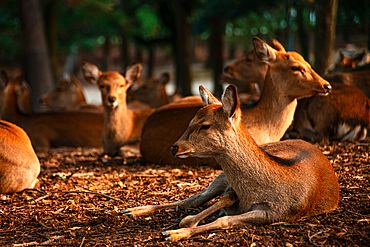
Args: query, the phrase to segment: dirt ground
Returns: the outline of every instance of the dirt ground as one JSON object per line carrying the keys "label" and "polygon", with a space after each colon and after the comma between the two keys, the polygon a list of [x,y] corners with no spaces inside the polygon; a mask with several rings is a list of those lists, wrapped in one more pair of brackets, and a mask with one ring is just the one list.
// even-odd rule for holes
{"label": "dirt ground", "polygon": [[[102,149],[62,148],[37,153],[42,167],[39,178],[41,183],[40,191],[25,191],[21,193],[3,196],[0,201],[0,246],[206,246],[368,246],[370,242],[370,190],[369,186],[370,174],[370,142],[334,142],[329,145],[317,145],[332,163],[340,182],[340,203],[337,210],[323,215],[305,218],[297,222],[288,224],[283,222],[264,226],[248,226],[241,228],[208,232],[194,236],[189,239],[170,243],[161,235],[161,231],[178,228],[179,220],[190,214],[196,214],[211,204],[214,200],[200,208],[192,208],[178,211],[172,210],[162,211],[149,216],[133,218],[124,215],[121,211],[130,207],[163,203],[186,198],[205,189],[209,184],[221,171],[206,167],[170,167],[143,163],[140,158],[131,155],[125,158],[119,157],[112,158],[101,156]],[[205,223],[216,220],[218,213],[206,218]]]}

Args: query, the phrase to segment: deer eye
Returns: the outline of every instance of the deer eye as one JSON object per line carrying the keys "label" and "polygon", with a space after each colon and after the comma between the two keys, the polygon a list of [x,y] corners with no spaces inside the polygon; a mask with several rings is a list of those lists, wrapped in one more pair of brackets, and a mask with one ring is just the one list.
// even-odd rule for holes
{"label": "deer eye", "polygon": [[292,71],[297,71],[301,72],[301,70],[302,72],[301,67],[295,66],[293,66],[291,67]]}
{"label": "deer eye", "polygon": [[206,130],[210,128],[210,125],[202,125],[200,129],[202,130]]}

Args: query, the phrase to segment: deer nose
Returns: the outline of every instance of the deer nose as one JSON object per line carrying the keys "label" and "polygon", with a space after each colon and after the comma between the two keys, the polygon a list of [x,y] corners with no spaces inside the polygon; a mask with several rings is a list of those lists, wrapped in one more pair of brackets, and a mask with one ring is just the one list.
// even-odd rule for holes
{"label": "deer nose", "polygon": [[324,88],[326,93],[330,93],[332,89],[331,85],[324,85]]}
{"label": "deer nose", "polygon": [[227,67],[224,67],[223,72],[226,74],[228,74],[228,70],[229,66],[225,66]]}
{"label": "deer nose", "polygon": [[173,155],[176,155],[179,149],[180,148],[176,145],[175,145],[171,147],[171,151]]}
{"label": "deer nose", "polygon": [[108,98],[108,102],[113,103],[116,101],[116,97],[112,96],[109,96]]}

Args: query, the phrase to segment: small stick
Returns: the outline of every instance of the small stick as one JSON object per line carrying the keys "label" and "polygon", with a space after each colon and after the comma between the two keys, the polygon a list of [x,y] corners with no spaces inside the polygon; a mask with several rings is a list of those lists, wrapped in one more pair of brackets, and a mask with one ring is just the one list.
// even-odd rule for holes
{"label": "small stick", "polygon": [[83,238],[80,245],[78,246],[81,247],[82,247],[85,240],[85,237],[83,237]]}

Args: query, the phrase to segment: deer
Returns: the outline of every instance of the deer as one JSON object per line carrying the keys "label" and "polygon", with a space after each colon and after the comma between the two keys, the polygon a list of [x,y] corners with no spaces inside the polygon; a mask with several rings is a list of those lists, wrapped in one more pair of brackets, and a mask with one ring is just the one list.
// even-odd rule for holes
{"label": "deer", "polygon": [[[296,52],[277,51],[259,38],[255,37],[253,41],[256,57],[264,63],[263,68],[267,65],[267,69],[260,100],[255,107],[243,110],[242,122],[259,145],[270,142],[277,141],[281,139],[292,122],[297,104],[297,99],[308,97],[315,95],[327,95],[331,90],[330,84],[319,76],[303,58]],[[140,148],[141,153],[144,160],[150,163],[174,165],[183,165],[206,164],[218,167],[214,160],[192,158],[185,160],[179,160],[172,156],[170,150],[171,145],[178,139],[185,130],[190,121],[195,114],[202,106],[197,103],[182,103],[180,104],[171,104],[160,108],[148,118],[143,128],[141,139]],[[259,78],[259,73],[251,71],[250,81],[255,82]]]}
{"label": "deer", "polygon": [[40,172],[40,163],[32,146],[30,139],[24,130],[16,125],[0,119],[0,133],[1,137],[0,144],[0,194],[4,194],[20,192],[26,189],[32,189],[39,186],[39,181],[37,178]]}
{"label": "deer", "polygon": [[[297,98],[301,98],[319,94],[326,95],[330,92],[331,88],[330,84],[319,76],[303,58],[297,53],[293,52],[277,51],[259,38],[255,37],[253,43],[258,58],[268,64],[268,68],[260,101],[254,108],[242,110],[241,121],[255,141],[259,145],[280,140],[292,122],[297,103]],[[202,108],[195,104],[180,103],[182,104],[171,104],[160,108],[149,117],[144,127],[140,146],[143,159],[151,163],[173,165],[197,165],[206,164],[216,167],[221,165],[212,157],[190,157],[186,159],[178,159],[171,154],[171,146],[182,136],[194,115]],[[205,190],[189,198],[169,204],[142,206],[127,209],[122,212],[128,216],[138,216],[150,214],[163,209],[197,207],[222,194],[229,185],[228,179],[222,171]]]}
{"label": "deer", "polygon": [[27,115],[23,114],[19,109],[17,104],[20,91],[24,88],[29,88],[23,77],[19,76],[9,81],[2,81],[6,77],[1,77],[1,85],[5,85],[1,89],[2,98],[0,103],[1,105],[1,118],[19,126],[26,131],[31,140],[33,147],[37,150],[63,146],[74,147],[102,147],[101,137],[103,130],[103,119],[102,114],[91,112],[71,111],[63,112],[43,113]]}
{"label": "deer", "polygon": [[99,87],[102,99],[104,124],[102,139],[104,153],[111,156],[122,155],[121,147],[125,145],[139,142],[143,126],[148,117],[156,110],[154,109],[128,109],[126,100],[127,96],[127,91],[130,86],[140,78],[142,71],[142,63],[136,63],[128,67],[124,76],[115,71],[101,72],[97,66],[86,62],[84,62],[81,67],[82,72],[86,81]]}
{"label": "deer", "polygon": [[[297,138],[302,138],[314,142],[318,142],[332,140],[339,140],[344,141],[350,139],[363,141],[367,135],[367,129],[369,126],[369,100],[363,92],[354,86],[335,83],[330,77],[329,81],[333,87],[332,93],[326,97],[315,96],[299,100],[292,127],[288,132],[286,136]],[[249,85],[251,82],[251,78],[264,78],[267,70],[266,66],[261,65],[254,51],[249,53],[246,57],[236,61],[225,68],[224,78],[228,78],[224,82],[234,82],[236,79],[239,83],[238,88],[244,88],[240,85]],[[254,76],[250,76],[249,67],[253,69]],[[259,86],[263,91],[263,84],[257,80]],[[280,45],[278,50],[282,51],[285,49]],[[279,44],[275,40],[274,45]]]}
{"label": "deer", "polygon": [[342,141],[351,140],[357,140],[362,141],[366,139],[367,135],[367,131],[370,126],[370,100],[361,90],[356,87],[343,84],[338,84],[332,83],[332,91],[330,95],[326,97],[314,96],[310,98],[303,99],[299,102],[294,119],[293,128],[288,134],[293,137],[293,136],[313,142],[327,142],[330,140],[338,140]]}
{"label": "deer", "polygon": [[57,111],[80,110],[90,110],[103,111],[96,105],[87,104],[83,89],[81,83],[76,76],[72,73],[65,73],[55,86],[47,93],[41,96],[40,102],[44,108],[48,111],[59,112]]}
{"label": "deer", "polygon": [[[329,161],[321,151],[311,144],[301,140],[288,140],[266,144],[260,147],[242,123],[241,118],[242,113],[236,88],[234,85],[229,85],[225,90],[220,101],[207,90],[200,86],[200,93],[204,106],[196,114],[183,134],[173,145],[171,149],[173,155],[181,159],[185,159],[189,157],[214,158],[220,164],[229,184],[225,188],[222,184],[219,189],[223,191],[221,199],[211,206],[198,214],[185,217],[179,224],[180,229],[161,232],[168,241],[177,241],[205,231],[252,225],[263,225],[278,222],[293,222],[307,216],[312,216],[325,213],[335,209],[339,201],[339,184],[334,171]],[[197,226],[201,220],[220,209],[224,210],[226,215],[208,224]]]}
{"label": "deer", "polygon": [[148,104],[152,108],[156,108],[160,107],[169,103],[169,98],[166,92],[166,86],[169,82],[170,78],[170,73],[164,72],[157,78],[152,77],[148,81],[139,83],[137,82],[131,86],[129,91],[128,96],[129,101],[136,100]]}
{"label": "deer", "polygon": [[[22,86],[18,88],[17,93],[17,107],[20,112],[26,115],[30,115],[33,114],[33,109],[30,97],[30,88],[28,84],[23,84]],[[1,70],[0,75],[0,102],[3,102],[3,100],[6,96],[4,95],[6,94],[4,90],[6,84],[10,79],[6,71],[5,70]],[[0,108],[0,119],[2,110]],[[16,76],[21,78],[21,75]]]}

